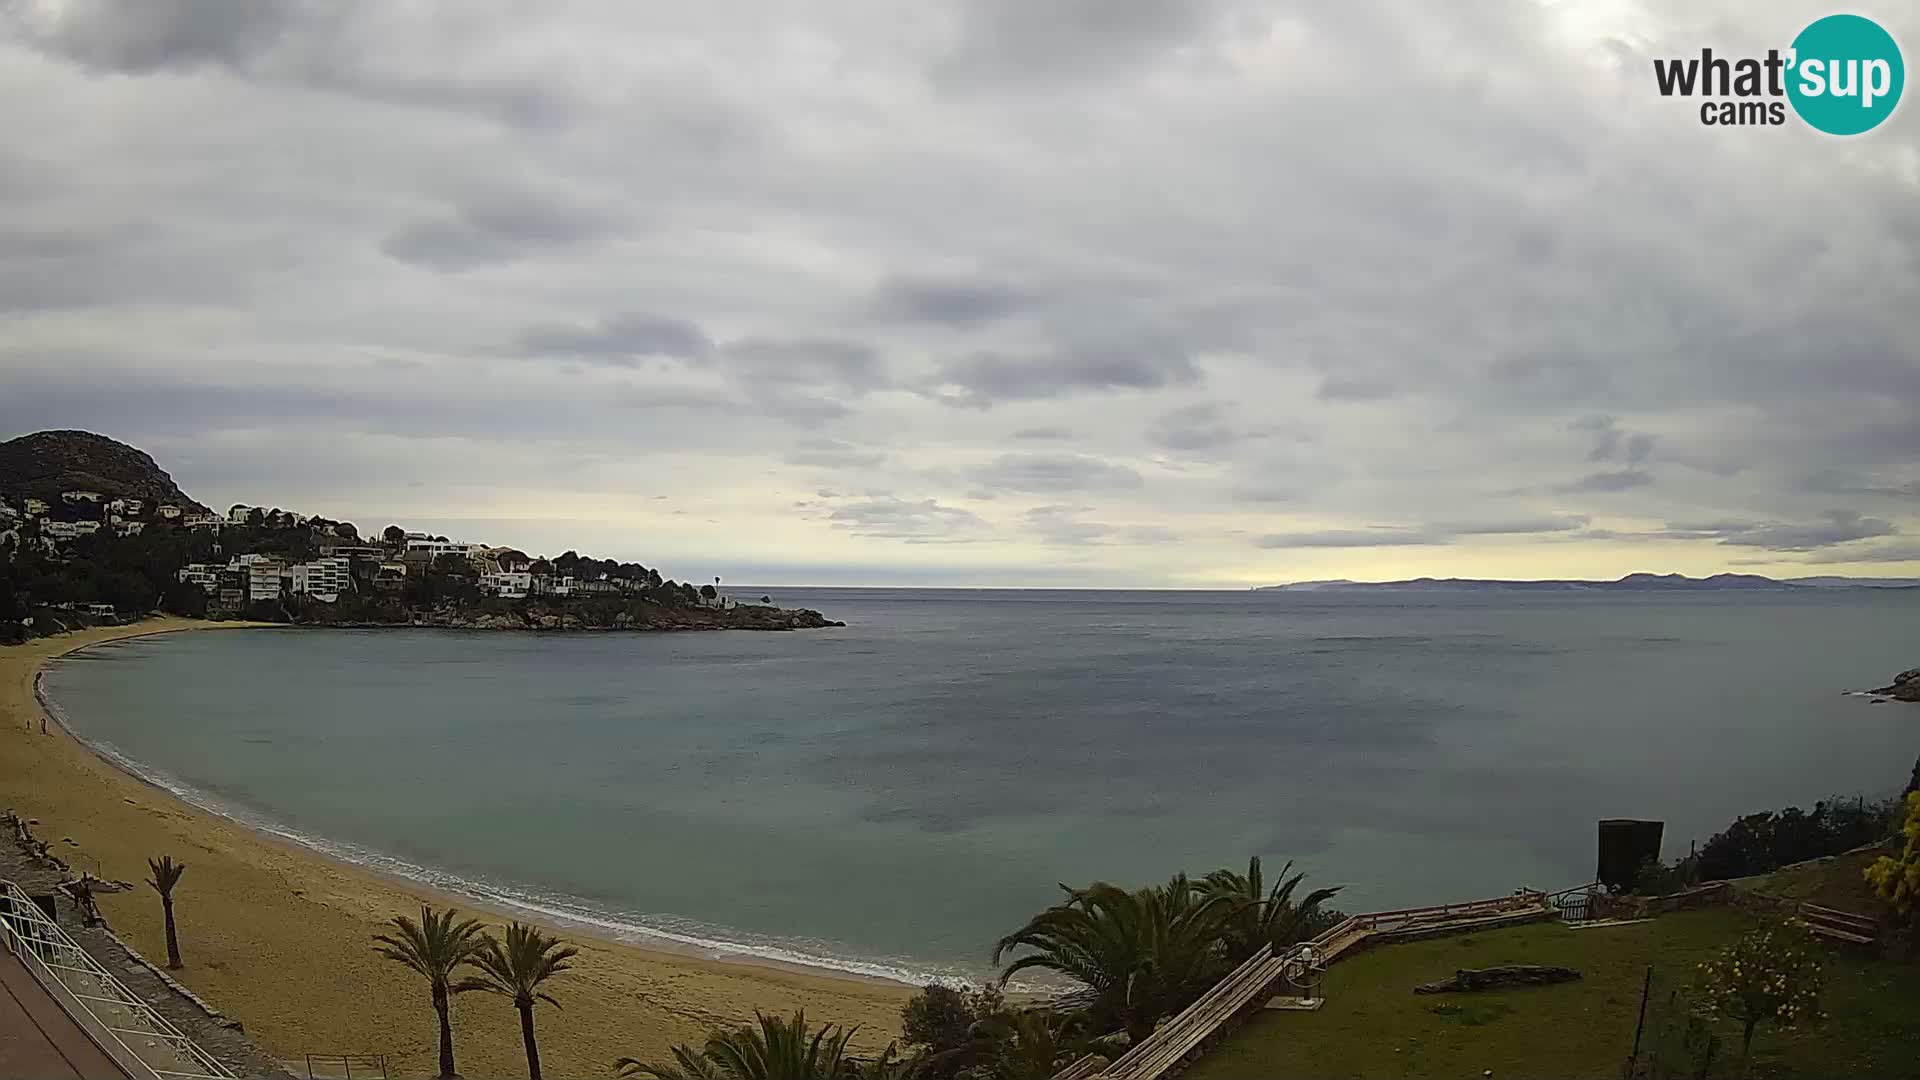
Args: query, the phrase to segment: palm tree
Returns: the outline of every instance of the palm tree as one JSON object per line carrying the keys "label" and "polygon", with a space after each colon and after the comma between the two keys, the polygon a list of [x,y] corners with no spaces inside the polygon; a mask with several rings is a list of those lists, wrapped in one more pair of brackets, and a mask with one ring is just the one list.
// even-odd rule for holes
{"label": "palm tree", "polygon": [[484,943],[480,923],[474,919],[457,920],[457,912],[451,909],[439,913],[423,902],[419,923],[403,915],[390,919],[397,933],[374,935],[375,951],[386,958],[405,965],[429,980],[433,1006],[438,1020],[440,1078],[456,1077],[450,1021],[450,997],[469,988],[464,984],[454,986],[450,978],[456,969],[471,962]]}
{"label": "palm tree", "polygon": [[168,960],[167,965],[169,969],[178,969],[182,967],[177,935],[172,894],[186,868],[186,864],[174,862],[169,855],[163,855],[156,859],[149,859],[149,865],[153,876],[148,880],[148,884],[157,891],[162,899]]}
{"label": "palm tree", "polygon": [[650,1064],[625,1056],[616,1062],[619,1076],[655,1080],[858,1080],[862,1070],[846,1053],[847,1044],[857,1029],[826,1025],[811,1032],[802,1009],[785,1019],[755,1012],[756,1026],[712,1034],[700,1053],[682,1044],[671,1049],[673,1063]]}
{"label": "palm tree", "polygon": [[1265,890],[1260,857],[1251,857],[1245,876],[1223,868],[1205,876],[1202,887],[1210,894],[1227,899],[1231,912],[1226,930],[1230,957],[1236,961],[1248,957],[1265,943],[1280,951],[1300,941],[1310,939],[1338,919],[1338,914],[1322,906],[1340,891],[1340,887],[1315,889],[1297,902],[1292,895],[1305,878],[1304,872],[1291,874],[1292,861],[1285,863],[1271,892]]}
{"label": "palm tree", "polygon": [[1101,881],[1081,890],[1062,885],[1067,899],[1033,917],[1026,925],[998,941],[992,959],[996,964],[1018,948],[1033,950],[1009,963],[1000,976],[1002,985],[1021,970],[1044,969],[1070,976],[1083,986],[1062,999],[1067,1007],[1083,1010],[1094,1032],[1103,1032],[1119,1025],[1135,1045],[1151,1033],[1157,1021],[1190,1004],[1225,971],[1226,949],[1220,933],[1233,910],[1227,897],[1205,891],[1180,874],[1163,886],[1129,891]]}
{"label": "palm tree", "polygon": [[548,979],[570,969],[569,961],[579,950],[516,921],[507,926],[505,944],[488,934],[469,962],[484,974],[463,980],[454,991],[478,990],[508,997],[519,1012],[530,1080],[541,1080],[542,1074],[534,1029],[533,1012],[536,1000],[551,1003],[556,1009],[561,1007],[554,998],[538,988]]}

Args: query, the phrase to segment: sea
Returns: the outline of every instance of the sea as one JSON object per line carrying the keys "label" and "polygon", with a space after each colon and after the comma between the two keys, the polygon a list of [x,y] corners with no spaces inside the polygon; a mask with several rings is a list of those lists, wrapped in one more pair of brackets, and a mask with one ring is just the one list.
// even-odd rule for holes
{"label": "sea", "polygon": [[1163,592],[745,588],[846,621],[845,628],[792,632],[526,634],[432,630],[254,630],[170,635],[95,647],[54,663],[44,684],[65,724],[130,769],[200,805],[357,863],[628,940],[915,982],[987,975],[994,941],[1060,896],[1060,883],[1146,884],[1263,858],[1269,877],[1288,860],[1352,912],[1573,886],[1593,878],[1598,818],[1661,819],[1670,858],[1747,812],[1828,798],[1877,798],[1898,792],[1920,750],[1920,707],[1844,696],[1919,663],[1920,592],[1859,589],[1671,594]]}

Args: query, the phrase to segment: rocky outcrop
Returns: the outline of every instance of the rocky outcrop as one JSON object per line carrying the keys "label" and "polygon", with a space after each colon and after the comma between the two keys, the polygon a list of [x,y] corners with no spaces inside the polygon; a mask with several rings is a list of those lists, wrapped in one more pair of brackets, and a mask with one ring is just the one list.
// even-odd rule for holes
{"label": "rocky outcrop", "polygon": [[1533,965],[1508,965],[1481,969],[1458,969],[1452,978],[1418,985],[1414,989],[1415,994],[1433,994],[1476,991],[1517,986],[1548,985],[1582,979],[1579,970],[1565,967]]}
{"label": "rocky outcrop", "polygon": [[1870,691],[1870,694],[1887,697],[1904,702],[1920,702],[1920,668],[1905,670],[1896,675],[1890,685]]}
{"label": "rocky outcrop", "polygon": [[596,605],[579,607],[541,604],[450,606],[424,610],[395,609],[388,618],[333,618],[321,604],[304,608],[294,622],[299,625],[336,626],[405,626],[473,630],[537,631],[544,632],[621,631],[740,630],[779,631],[845,626],[814,610],[742,605],[728,609],[667,607],[646,602],[617,606]]}

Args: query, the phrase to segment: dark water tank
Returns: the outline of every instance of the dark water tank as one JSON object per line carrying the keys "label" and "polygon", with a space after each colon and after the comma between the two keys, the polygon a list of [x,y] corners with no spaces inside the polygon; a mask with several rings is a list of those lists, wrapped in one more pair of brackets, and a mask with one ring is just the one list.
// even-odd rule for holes
{"label": "dark water tank", "polygon": [[1597,880],[1614,891],[1626,891],[1633,887],[1640,867],[1649,859],[1659,860],[1665,822],[1629,819],[1601,819],[1598,824],[1598,857]]}

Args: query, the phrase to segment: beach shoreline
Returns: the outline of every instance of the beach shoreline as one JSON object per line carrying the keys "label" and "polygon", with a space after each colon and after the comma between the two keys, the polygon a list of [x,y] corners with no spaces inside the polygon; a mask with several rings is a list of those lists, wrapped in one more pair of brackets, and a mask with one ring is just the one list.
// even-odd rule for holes
{"label": "beach shoreline", "polygon": [[[42,823],[35,829],[77,867],[135,885],[133,891],[103,894],[100,906],[117,929],[144,953],[164,955],[157,901],[142,883],[145,857],[169,852],[191,866],[179,896],[185,984],[245,1024],[248,1032],[275,1056],[296,1057],[309,1052],[389,1053],[401,1072],[432,1069],[431,1014],[418,978],[373,955],[369,940],[392,915],[416,911],[420,901],[461,907],[493,923],[516,917],[561,933],[583,950],[554,993],[566,1007],[541,1019],[543,1056],[570,1074],[604,1074],[616,1056],[660,1056],[672,1042],[700,1042],[712,1026],[749,1021],[755,1010],[784,1011],[805,1005],[812,1019],[862,1025],[856,1045],[877,1049],[898,1030],[898,1010],[913,988],[890,979],[659,939],[637,944],[609,937],[617,931],[552,912],[460,893],[364,865],[183,799],[67,730],[59,708],[49,708],[42,676],[48,661],[98,645],[175,632],[272,626],[153,618],[130,626],[93,628],[0,649],[0,789],[11,808]],[[462,1069],[472,1075],[510,1074],[524,1067],[511,1009],[469,996],[455,1006]]]}

